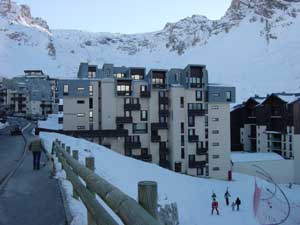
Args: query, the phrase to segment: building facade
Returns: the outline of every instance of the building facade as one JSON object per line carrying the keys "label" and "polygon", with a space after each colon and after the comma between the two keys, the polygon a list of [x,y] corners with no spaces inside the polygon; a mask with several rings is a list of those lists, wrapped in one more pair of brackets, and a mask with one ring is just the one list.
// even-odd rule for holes
{"label": "building facade", "polygon": [[300,139],[300,94],[275,93],[265,97],[257,97],[250,98],[244,103],[236,107],[231,113],[231,126],[232,150],[242,150],[252,152],[274,152],[279,154],[286,159],[294,159],[295,151],[299,151],[300,147],[297,140]]}
{"label": "building facade", "polygon": [[204,65],[189,65],[183,69],[152,69],[146,73],[146,68],[136,67],[116,67],[111,64],[104,64],[101,69],[96,66],[83,63],[79,66],[78,79],[59,80],[58,87],[60,123],[62,123],[64,131],[72,131],[74,135],[82,136],[112,149],[127,156],[153,163],[178,172],[196,176],[226,179],[231,168],[230,159],[230,103],[235,102],[235,88],[208,84],[208,73]]}

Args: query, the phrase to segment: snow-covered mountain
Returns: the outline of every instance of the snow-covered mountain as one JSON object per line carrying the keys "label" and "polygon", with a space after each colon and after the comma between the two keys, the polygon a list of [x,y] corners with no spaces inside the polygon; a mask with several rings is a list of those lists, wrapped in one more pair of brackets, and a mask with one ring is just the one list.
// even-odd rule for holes
{"label": "snow-covered mountain", "polygon": [[42,69],[47,73],[56,77],[75,77],[79,63],[85,61],[95,64],[112,63],[117,65],[154,67],[159,68],[182,67],[190,63],[206,64],[210,75],[210,81],[236,85],[239,99],[244,98],[255,93],[264,94],[268,92],[291,91],[300,91],[300,0],[232,0],[232,4],[220,20],[210,20],[203,16],[196,15],[181,20],[175,23],[169,23],[160,31],[148,33],[127,35],[123,34],[95,33],[72,30],[52,30],[42,18],[32,18],[29,6],[15,4],[9,0],[0,0],[0,76],[13,76],[21,73],[25,69]]}

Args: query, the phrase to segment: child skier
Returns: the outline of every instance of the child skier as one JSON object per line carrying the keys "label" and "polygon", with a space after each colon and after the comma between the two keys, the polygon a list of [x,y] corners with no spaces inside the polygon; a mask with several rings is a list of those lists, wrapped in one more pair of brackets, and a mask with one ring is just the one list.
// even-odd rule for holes
{"label": "child skier", "polygon": [[211,214],[213,215],[214,210],[216,210],[217,214],[218,215],[219,215],[218,204],[218,202],[214,199],[212,202],[212,209]]}

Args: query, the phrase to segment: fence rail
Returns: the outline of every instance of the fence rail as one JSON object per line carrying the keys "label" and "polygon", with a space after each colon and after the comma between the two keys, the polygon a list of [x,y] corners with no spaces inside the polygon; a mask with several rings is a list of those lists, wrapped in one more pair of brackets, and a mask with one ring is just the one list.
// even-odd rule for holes
{"label": "fence rail", "polygon": [[[93,171],[95,167],[94,162],[94,158],[86,158],[86,166],[84,166],[78,162],[78,151],[76,150],[71,151],[70,147],[62,143],[57,139],[53,142],[52,149],[52,155],[54,152],[66,173],[67,179],[72,183],[74,196],[76,198],[80,198],[87,209],[88,213],[88,225],[113,225],[118,224],[97,200],[95,196],[96,194],[106,203],[108,207],[112,209],[119,217],[125,225],[162,225],[157,219],[157,185],[155,182],[147,181],[139,182],[138,187],[138,202],[124,193],[120,190],[99,176]],[[85,183],[84,185],[80,180],[79,176]],[[72,151],[73,156],[70,155]]]}

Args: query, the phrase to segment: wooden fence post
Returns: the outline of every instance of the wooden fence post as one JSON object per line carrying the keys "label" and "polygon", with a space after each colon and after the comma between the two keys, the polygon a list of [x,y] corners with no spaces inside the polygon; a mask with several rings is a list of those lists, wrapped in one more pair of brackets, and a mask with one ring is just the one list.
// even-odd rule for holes
{"label": "wooden fence post", "polygon": [[71,154],[70,146],[66,146],[66,152],[70,154]]}
{"label": "wooden fence post", "polygon": [[157,183],[152,181],[142,181],[138,183],[138,201],[141,206],[151,215],[152,215],[156,220],[158,216],[157,209],[157,200],[158,196],[157,189]]}
{"label": "wooden fence post", "polygon": [[[77,150],[73,150],[72,153],[72,157],[76,160],[78,161],[79,160],[79,156],[77,155],[79,155],[79,151]],[[73,189],[73,196],[75,199],[79,199],[77,192],[76,193],[74,186]]]}
{"label": "wooden fence post", "polygon": [[62,149],[65,149],[65,143],[62,143],[61,145]]}
{"label": "wooden fence post", "polygon": [[[95,170],[95,162],[94,157],[86,157],[85,160],[86,167],[94,172]],[[96,225],[95,221],[90,213],[88,211],[88,225]],[[87,185],[87,188],[94,197],[95,195],[95,193],[91,191],[91,190]]]}

